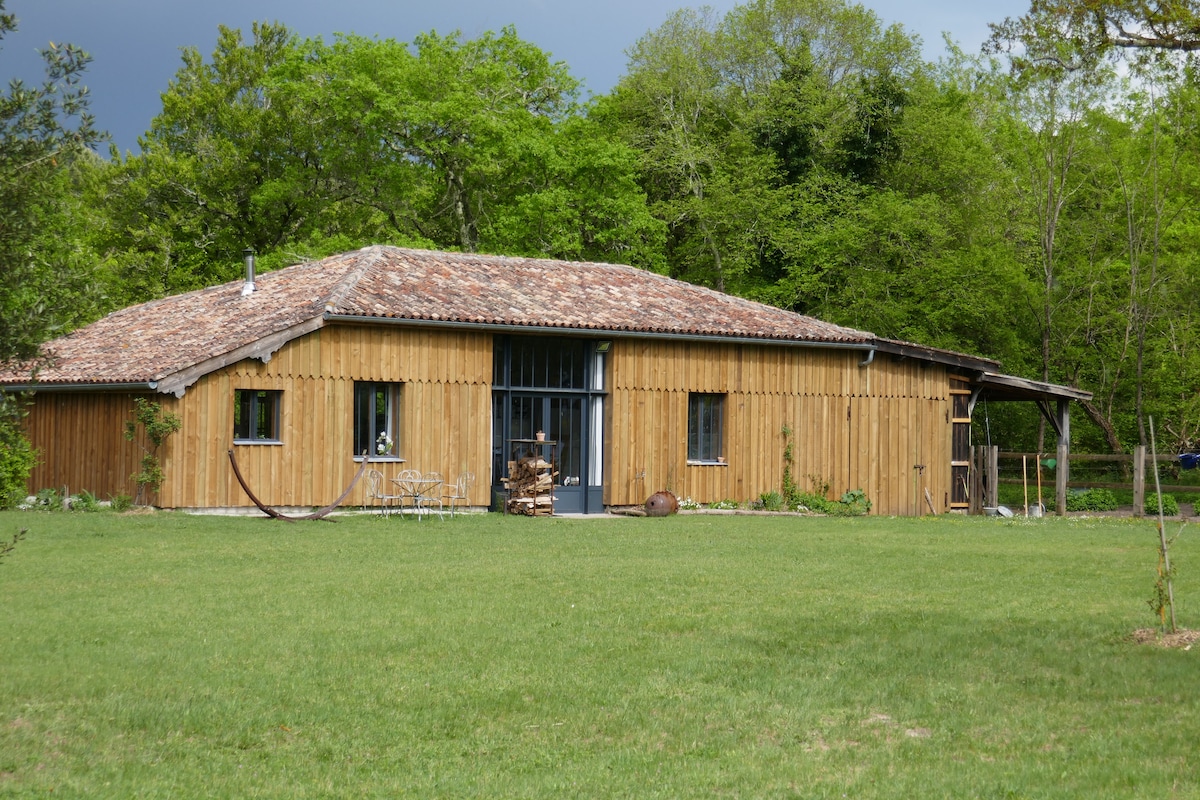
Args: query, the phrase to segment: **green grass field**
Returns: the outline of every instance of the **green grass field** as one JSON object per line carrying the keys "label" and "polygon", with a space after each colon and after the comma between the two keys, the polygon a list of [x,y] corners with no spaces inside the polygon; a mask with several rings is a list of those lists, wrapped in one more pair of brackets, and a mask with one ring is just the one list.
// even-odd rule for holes
{"label": "green grass field", "polygon": [[[426,522],[356,518],[293,525],[262,519],[199,518],[167,513],[135,515],[0,512],[0,538],[26,526],[30,534],[0,565],[0,797],[175,798],[210,797],[665,798],[1200,797],[1200,645],[1189,651],[1133,644],[1132,630],[1150,626],[1157,534],[1149,521],[821,518],[692,515],[663,519],[532,519],[485,515]],[[1174,545],[1179,624],[1200,628],[1200,535],[1188,529]]]}

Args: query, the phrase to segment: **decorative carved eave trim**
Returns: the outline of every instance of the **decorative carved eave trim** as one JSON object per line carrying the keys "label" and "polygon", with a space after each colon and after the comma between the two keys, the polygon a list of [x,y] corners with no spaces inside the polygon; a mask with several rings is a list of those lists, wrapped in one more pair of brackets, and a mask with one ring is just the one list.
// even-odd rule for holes
{"label": "decorative carved eave trim", "polygon": [[157,390],[164,394],[173,394],[177,397],[182,397],[188,388],[202,377],[206,375],[246,359],[257,359],[265,363],[269,362],[274,353],[289,342],[318,329],[325,325],[323,315],[319,315],[274,333],[243,346],[201,362],[178,372],[165,376],[158,381]]}

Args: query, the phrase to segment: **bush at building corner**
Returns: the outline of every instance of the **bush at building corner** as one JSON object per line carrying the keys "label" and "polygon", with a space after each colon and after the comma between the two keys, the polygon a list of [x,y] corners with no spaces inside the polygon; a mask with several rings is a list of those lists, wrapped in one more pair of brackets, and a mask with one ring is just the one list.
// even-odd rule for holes
{"label": "bush at building corner", "polygon": [[10,401],[0,398],[0,508],[12,508],[25,498],[28,479],[37,462],[37,452],[33,448],[21,429],[19,412]]}

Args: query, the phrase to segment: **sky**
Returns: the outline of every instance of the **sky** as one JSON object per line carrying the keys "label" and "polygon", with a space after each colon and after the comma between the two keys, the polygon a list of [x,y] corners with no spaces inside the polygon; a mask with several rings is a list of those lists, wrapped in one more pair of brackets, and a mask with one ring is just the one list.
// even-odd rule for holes
{"label": "sky", "polygon": [[[626,70],[626,51],[644,34],[658,27],[675,9],[694,4],[683,0],[4,0],[5,11],[18,17],[18,30],[0,41],[0,82],[16,77],[39,84],[44,74],[38,52],[52,42],[70,42],[87,50],[94,58],[86,77],[98,126],[109,132],[120,149],[138,151],[137,140],[161,108],[160,96],[180,65],[180,48],[194,46],[208,57],[215,46],[218,24],[248,31],[253,20],[281,22],[303,37],[331,37],[338,32],[410,41],[419,33],[434,29],[443,34],[458,30],[468,39],[512,23],[521,37],[549,52],[554,60],[567,62],[571,73],[593,94],[606,94]],[[987,24],[1028,10],[1029,0],[923,0],[863,0],[886,24],[899,23],[923,39],[927,59],[936,60],[942,53],[943,31],[968,52],[976,52],[988,34]],[[738,4],[732,0],[709,0],[708,5],[721,15]]]}

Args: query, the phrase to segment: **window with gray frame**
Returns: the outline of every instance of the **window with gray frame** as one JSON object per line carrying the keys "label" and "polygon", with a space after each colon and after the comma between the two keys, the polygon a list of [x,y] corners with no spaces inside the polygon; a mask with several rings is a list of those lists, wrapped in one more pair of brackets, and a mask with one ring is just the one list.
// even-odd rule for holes
{"label": "window with gray frame", "polygon": [[360,456],[364,451],[372,458],[398,458],[401,451],[400,432],[400,417],[401,383],[354,382],[354,446],[353,455]]}
{"label": "window with gray frame", "polygon": [[279,418],[282,392],[277,390],[256,390],[241,389],[235,390],[234,425],[234,442],[278,442],[280,438]]}
{"label": "window with gray frame", "polygon": [[687,459],[691,461],[716,463],[722,460],[724,394],[689,393],[688,427],[688,446]]}

